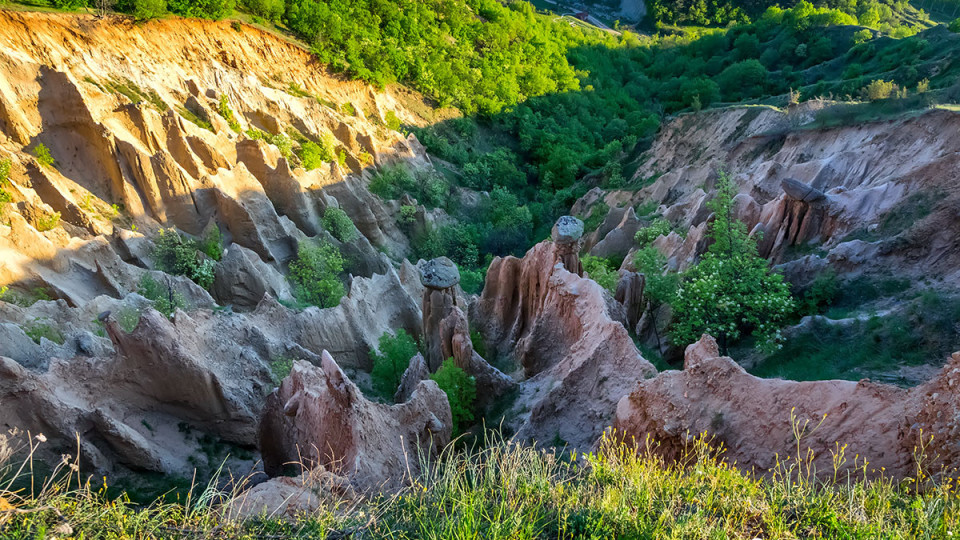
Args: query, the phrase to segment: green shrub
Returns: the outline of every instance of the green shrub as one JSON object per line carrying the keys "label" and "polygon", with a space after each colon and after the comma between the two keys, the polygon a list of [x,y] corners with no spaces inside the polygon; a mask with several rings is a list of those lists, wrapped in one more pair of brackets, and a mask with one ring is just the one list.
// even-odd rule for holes
{"label": "green shrub", "polygon": [[322,227],[329,232],[341,242],[350,242],[357,237],[358,232],[352,221],[345,211],[339,208],[333,207],[328,207],[325,212],[322,219]]}
{"label": "green shrub", "polygon": [[810,286],[803,294],[798,303],[798,311],[799,315],[814,315],[822,312],[833,303],[839,291],[839,285],[835,271],[830,269],[818,275]]}
{"label": "green shrub", "polygon": [[871,101],[876,101],[895,97],[899,91],[899,86],[892,81],[874,80],[867,85],[863,90],[862,93],[865,98]]}
{"label": "green shrub", "polygon": [[650,244],[659,237],[667,235],[671,232],[671,224],[665,219],[661,218],[657,218],[649,225],[638,230],[635,236],[635,240],[642,248]]}
{"label": "green shrub", "polygon": [[311,245],[307,243],[301,243],[297,258],[290,266],[290,279],[294,286],[295,297],[302,302],[324,308],[335,307],[346,293],[346,289],[339,276],[343,271],[344,260],[337,247],[322,241],[319,245]]}
{"label": "green shrub", "polygon": [[149,274],[144,274],[139,281],[137,293],[152,302],[154,309],[169,318],[173,316],[174,312],[178,309],[184,310],[187,309],[186,301],[182,294],[174,290],[170,283],[162,284]]}
{"label": "green shrub", "polygon": [[397,200],[405,194],[409,194],[427,207],[437,207],[442,206],[447,202],[449,187],[441,176],[424,172],[414,174],[405,166],[399,164],[382,167],[370,182],[368,190],[386,200]]}
{"label": "green shrub", "polygon": [[392,110],[388,110],[385,114],[385,118],[387,127],[394,131],[400,131],[402,125],[400,120]]}
{"label": "green shrub", "polygon": [[748,235],[745,224],[735,219],[732,214],[733,198],[737,192],[737,186],[721,171],[717,184],[715,197],[708,204],[716,217],[709,227],[708,235],[714,241],[696,266],[687,271],[673,301],[674,315],[672,339],[677,345],[684,346],[698,340],[704,332],[717,338],[722,354],[727,355],[728,347],[746,333],[755,337],[757,346],[764,349],[774,349],[780,345],[780,329],[796,308],[782,275],[769,272],[767,261],[757,254],[756,239]]}
{"label": "green shrub", "polygon": [[385,333],[380,337],[377,350],[371,350],[370,355],[373,361],[371,376],[375,390],[384,398],[391,399],[398,388],[403,374],[409,365],[412,357],[418,354],[418,347],[413,338],[404,329],[398,329],[394,335]]}
{"label": "green shrub", "polygon": [[183,118],[198,126],[212,132],[216,132],[212,124],[206,116],[203,111],[194,111],[182,105],[177,105],[175,109]]}
{"label": "green shrub", "polygon": [[460,286],[466,294],[481,294],[485,282],[485,273],[481,270],[474,270],[463,267],[460,270]]}
{"label": "green shrub", "polygon": [[960,18],[958,18],[954,20],[948,25],[948,29],[952,32],[956,33],[960,33]]}
{"label": "green shrub", "polygon": [[271,373],[271,378],[275,385],[279,385],[290,373],[293,367],[294,359],[286,356],[278,356],[278,357],[270,361],[269,365]]}
{"label": "green shrub", "polygon": [[224,248],[223,245],[221,229],[215,224],[209,230],[201,241],[197,245],[197,249],[215,261],[220,261],[222,257]]}
{"label": "green shrub", "polygon": [[298,154],[305,169],[310,170],[316,169],[326,162],[332,162],[337,159],[336,150],[336,139],[331,133],[327,132],[321,137],[320,145],[311,141],[301,142]]}
{"label": "green shrub", "polygon": [[283,14],[285,9],[285,4],[283,0],[241,0],[241,5],[248,11],[253,14],[274,22],[279,21]]}
{"label": "green shrub", "polygon": [[232,12],[235,5],[234,0],[167,0],[167,7],[171,12],[184,17],[193,18],[202,18],[214,20],[219,20],[227,16]]}
{"label": "green shrub", "polygon": [[474,377],[470,376],[462,369],[456,366],[452,358],[448,358],[443,363],[440,369],[435,373],[431,377],[446,394],[450,405],[453,418],[453,435],[456,436],[462,433],[474,422],[474,408],[476,397],[476,382]]}
{"label": "green shrub", "polygon": [[610,210],[609,206],[604,201],[599,201],[592,206],[588,215],[584,220],[584,232],[591,232],[597,230],[603,222]]}
{"label": "green shrub", "polygon": [[31,152],[41,166],[47,167],[51,167],[56,163],[50,152],[49,148],[42,143],[38,143]]}
{"label": "green shrub", "polygon": [[343,113],[350,116],[357,116],[356,110],[353,104],[349,102],[345,102],[340,108]]}
{"label": "green shrub", "polygon": [[85,7],[87,3],[86,0],[50,0],[51,5],[59,9],[70,10],[74,10],[83,7]]}
{"label": "green shrub", "polygon": [[60,225],[61,215],[58,211],[52,213],[43,215],[37,219],[36,227],[38,231],[43,232],[51,230]]}
{"label": "green shrub", "polygon": [[619,276],[618,271],[610,267],[607,259],[589,255],[583,255],[581,259],[584,269],[591,279],[610,292],[615,294]]}
{"label": "green shrub", "polygon": [[26,335],[32,339],[36,344],[40,344],[43,337],[54,343],[61,345],[66,341],[61,331],[52,325],[44,319],[34,319],[25,325],[23,329]]}
{"label": "green shrub", "polygon": [[136,19],[141,21],[158,18],[167,12],[167,4],[166,0],[122,0],[115,5],[118,11],[129,13]]}
{"label": "green shrub", "polygon": [[[153,256],[158,269],[171,274],[186,276],[205,289],[209,289],[212,285],[214,280],[215,261],[202,256],[202,252],[197,243],[181,236],[175,229],[161,229],[159,233],[154,239],[154,245]],[[212,252],[217,252],[219,241],[219,229],[215,227],[216,233],[211,229],[210,235],[201,245]]]}
{"label": "green shrub", "polygon": [[232,110],[229,105],[228,99],[226,95],[221,95],[218,104],[217,112],[228,124],[232,131],[237,133],[241,133],[241,127]]}
{"label": "green shrub", "polygon": [[7,187],[10,183],[9,179],[12,165],[12,161],[8,158],[0,160],[0,188]]}

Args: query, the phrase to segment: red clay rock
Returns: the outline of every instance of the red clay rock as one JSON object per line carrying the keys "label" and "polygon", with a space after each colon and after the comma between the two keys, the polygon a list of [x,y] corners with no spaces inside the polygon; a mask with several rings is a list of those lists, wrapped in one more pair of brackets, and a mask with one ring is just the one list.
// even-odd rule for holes
{"label": "red clay rock", "polygon": [[358,488],[371,490],[398,487],[407,475],[419,473],[420,454],[435,455],[451,440],[452,417],[447,397],[433,381],[421,381],[410,399],[404,403],[391,406],[374,403],[366,399],[357,387],[344,373],[328,353],[324,350],[319,367],[303,361],[295,362],[290,374],[268,398],[260,423],[258,437],[265,470],[271,476],[279,475],[287,464],[296,464],[307,469],[320,466],[333,473],[348,477]]}
{"label": "red clay rock", "polygon": [[654,367],[640,355],[623,325],[610,317],[610,308],[602,288],[591,280],[567,271],[560,262],[561,254],[554,243],[547,241],[536,245],[521,259],[510,257],[495,259],[489,268],[485,288],[477,306],[475,320],[480,324],[489,343],[498,344],[498,355],[514,358],[523,368],[527,379],[521,383],[517,400],[508,416],[508,427],[516,429],[518,438],[548,443],[558,438],[575,447],[588,447],[610,422],[618,400],[633,388],[638,380],[655,374]]}
{"label": "red clay rock", "polygon": [[678,458],[691,439],[703,433],[725,448],[724,458],[746,470],[769,471],[778,461],[798,454],[794,426],[807,427],[800,441],[800,453],[805,456],[808,450],[813,451],[818,472],[833,475],[832,458],[839,447],[845,445],[846,462],[840,470],[855,468],[853,456],[869,459],[868,472],[904,477],[916,473],[914,453],[922,431],[924,438],[932,435],[934,443],[929,444],[927,470],[955,469],[960,463],[958,448],[960,400],[953,388],[960,383],[960,354],[956,354],[938,376],[923,386],[908,390],[863,380],[859,382],[833,380],[801,382],[753,377],[729,357],[720,357],[714,338],[706,336],[686,349],[684,371],[669,371],[643,382],[619,403],[613,427],[618,437],[642,446],[649,436],[657,445],[653,450],[669,458]]}

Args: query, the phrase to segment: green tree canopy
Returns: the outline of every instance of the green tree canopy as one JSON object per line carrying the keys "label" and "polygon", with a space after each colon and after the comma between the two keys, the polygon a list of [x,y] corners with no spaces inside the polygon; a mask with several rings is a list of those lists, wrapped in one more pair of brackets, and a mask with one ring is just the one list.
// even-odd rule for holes
{"label": "green tree canopy", "polygon": [[729,345],[748,334],[756,338],[758,347],[765,348],[777,347],[780,336],[779,330],[795,308],[788,286],[781,275],[769,271],[767,261],[758,255],[756,240],[748,234],[744,223],[735,219],[732,214],[733,199],[737,192],[735,184],[722,171],[718,178],[715,197],[709,204],[715,215],[707,234],[713,242],[698,264],[685,274],[673,301],[674,317],[672,336],[675,343],[685,345],[696,341],[705,332],[717,338],[723,354],[727,353]]}

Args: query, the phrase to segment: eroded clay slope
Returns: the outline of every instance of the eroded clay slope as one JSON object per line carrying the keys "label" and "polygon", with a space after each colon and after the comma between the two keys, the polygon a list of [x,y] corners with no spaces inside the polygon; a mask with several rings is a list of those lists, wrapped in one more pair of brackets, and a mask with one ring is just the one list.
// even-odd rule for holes
{"label": "eroded clay slope", "polygon": [[915,476],[922,447],[921,465],[927,473],[954,473],[960,464],[957,417],[960,352],[930,382],[909,390],[873,382],[831,381],[800,382],[753,377],[730,358],[720,356],[715,340],[707,336],[687,348],[683,371],[664,371],[653,379],[640,381],[636,389],[619,402],[613,427],[617,436],[642,448],[649,448],[673,460],[681,456],[692,440],[704,433],[717,446],[723,445],[725,459],[746,470],[769,471],[789,459],[805,459],[812,450],[817,473],[828,477],[834,473],[834,458],[845,457],[839,468],[841,472],[862,468],[866,458],[868,474],[901,477]]}
{"label": "eroded clay slope", "polygon": [[706,224],[711,212],[706,206],[718,170],[726,170],[741,188],[735,211],[752,231],[763,231],[760,253],[783,268],[791,282],[803,285],[829,264],[841,274],[894,271],[899,275],[934,279],[954,288],[960,280],[960,219],[960,189],[957,182],[960,159],[960,140],[946,135],[960,128],[960,113],[936,108],[883,121],[814,128],[815,116],[831,103],[809,102],[784,111],[766,107],[735,107],[679,116],[665,124],[632,180],[648,184],[637,191],[592,192],[578,202],[573,213],[584,211],[602,197],[612,210],[596,233],[587,238],[586,246],[596,255],[624,254],[632,247],[632,235],[645,221],[634,212],[636,206],[654,207],[685,235],[675,233],[656,241],[677,269],[689,266],[704,248]]}

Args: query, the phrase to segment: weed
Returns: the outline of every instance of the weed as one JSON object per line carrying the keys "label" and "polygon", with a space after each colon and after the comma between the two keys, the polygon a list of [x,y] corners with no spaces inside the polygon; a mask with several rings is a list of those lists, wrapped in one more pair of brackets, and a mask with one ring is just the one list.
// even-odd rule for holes
{"label": "weed", "polygon": [[241,133],[242,129],[233,112],[229,105],[228,99],[226,95],[221,95],[218,104],[217,112],[228,124],[231,130],[237,133]]}
{"label": "weed", "polygon": [[44,338],[61,346],[65,342],[65,338],[61,332],[56,327],[52,325],[45,319],[34,319],[25,325],[23,329],[26,335],[39,345],[41,341]]}
{"label": "weed", "polygon": [[36,224],[36,229],[41,232],[49,231],[60,225],[61,215],[58,211],[53,213],[44,215],[38,218]]}
{"label": "weed", "polygon": [[275,385],[279,385],[283,379],[285,379],[291,372],[294,360],[295,359],[281,355],[272,360],[269,364],[271,372],[271,377]]}
{"label": "weed", "polygon": [[206,115],[200,112],[193,111],[182,105],[177,105],[175,108],[178,113],[185,119],[202,128],[212,132],[216,132]]}
{"label": "weed", "polygon": [[32,154],[36,159],[39,164],[45,167],[54,167],[55,161],[48,147],[46,147],[43,143],[39,143],[32,149]]}

